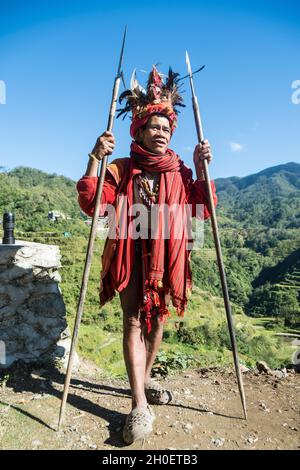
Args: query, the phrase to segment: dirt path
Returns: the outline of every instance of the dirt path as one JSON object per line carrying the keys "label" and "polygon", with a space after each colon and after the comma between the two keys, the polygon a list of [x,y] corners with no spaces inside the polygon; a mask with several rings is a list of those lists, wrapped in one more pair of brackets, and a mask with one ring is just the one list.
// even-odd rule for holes
{"label": "dirt path", "polygon": [[[153,407],[156,414],[154,432],[144,443],[144,449],[162,450],[231,449],[300,449],[300,374],[291,373],[284,379],[277,379],[264,374],[249,372],[243,374],[248,407],[248,418],[247,422],[242,419],[241,407],[234,375],[232,371],[221,369],[205,369],[197,371],[189,371],[167,378],[168,387],[174,391],[175,402],[167,406]],[[99,379],[99,371],[89,366],[85,371],[75,375],[70,392],[63,432],[59,434],[53,430],[56,428],[64,376],[58,371],[30,371],[23,368],[15,370],[8,379],[5,387],[0,388],[0,449],[103,449],[107,450],[130,449],[142,449],[142,443],[138,442],[129,447],[124,445],[121,437],[123,424],[130,407],[130,398],[127,381]]]}

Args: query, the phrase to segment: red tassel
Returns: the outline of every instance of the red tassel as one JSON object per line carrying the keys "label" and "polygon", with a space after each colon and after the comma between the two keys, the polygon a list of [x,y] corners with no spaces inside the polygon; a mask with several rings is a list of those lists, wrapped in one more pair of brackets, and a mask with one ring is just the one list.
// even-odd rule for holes
{"label": "red tassel", "polygon": [[149,313],[148,311],[145,318],[145,322],[147,327],[147,332],[149,335],[152,329],[151,320],[152,319],[150,311]]}
{"label": "red tassel", "polygon": [[176,312],[177,316],[182,317],[184,317],[185,309],[180,306],[178,306],[176,310]]}
{"label": "red tassel", "polygon": [[164,283],[160,280],[153,279],[149,279],[145,281],[145,286],[149,286],[158,291],[160,291],[160,292],[165,290],[163,284]]}
{"label": "red tassel", "polygon": [[145,280],[145,287],[143,307],[141,309],[141,313],[145,314],[144,318],[147,329],[148,335],[152,329],[152,321],[154,317],[158,315],[160,321],[164,323],[170,315],[170,313],[165,304],[165,291],[163,287],[162,281],[150,279]]}
{"label": "red tassel", "polygon": [[160,321],[164,323],[166,322],[168,317],[170,317],[170,313],[168,309],[165,307],[163,307],[159,309],[159,313]]}

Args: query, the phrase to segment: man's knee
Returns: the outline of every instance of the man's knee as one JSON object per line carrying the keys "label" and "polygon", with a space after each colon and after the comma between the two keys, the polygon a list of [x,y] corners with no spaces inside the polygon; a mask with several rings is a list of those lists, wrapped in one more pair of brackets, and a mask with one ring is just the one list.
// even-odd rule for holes
{"label": "man's knee", "polygon": [[126,332],[141,331],[142,325],[141,321],[140,316],[138,313],[134,314],[124,313],[123,319],[124,331]]}
{"label": "man's knee", "polygon": [[156,337],[162,335],[163,331],[164,324],[158,316],[156,316],[152,318],[151,323],[151,330],[149,334],[147,331],[147,329],[145,325],[144,331],[145,337],[150,340],[152,340]]}

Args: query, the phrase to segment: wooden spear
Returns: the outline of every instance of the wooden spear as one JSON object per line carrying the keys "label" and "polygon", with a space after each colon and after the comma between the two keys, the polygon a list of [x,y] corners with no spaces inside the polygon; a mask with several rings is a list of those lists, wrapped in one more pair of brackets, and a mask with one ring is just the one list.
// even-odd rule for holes
{"label": "wooden spear", "polygon": [[[226,313],[227,320],[231,342],[234,361],[238,385],[242,405],[244,413],[244,418],[247,419],[246,403],[242,377],[240,367],[237,346],[235,333],[228,291],[226,276],[223,262],[220,242],[217,222],[211,187],[210,178],[207,161],[203,159],[207,191],[209,196],[209,203],[211,216],[211,220],[214,239],[221,282]],[[197,133],[198,141],[200,144],[204,141],[203,135],[203,131],[199,107],[193,81],[193,75],[189,58],[188,52],[186,52],[186,61],[190,82],[194,115]]]}
{"label": "wooden spear", "polygon": [[[79,330],[88,283],[94,245],[100,208],[102,194],[107,165],[108,156],[106,155],[101,161],[101,168],[97,186],[94,212],[92,222],[87,250],[83,275],[74,328],[66,375],[62,400],[60,410],[58,426],[58,431],[60,431],[63,422],[64,414],[71,377],[72,369]],[[109,114],[107,129],[107,131],[112,132],[115,115],[120,83],[120,81],[123,77],[122,66],[126,34],[127,27],[125,27],[117,74],[114,81],[111,104]]]}

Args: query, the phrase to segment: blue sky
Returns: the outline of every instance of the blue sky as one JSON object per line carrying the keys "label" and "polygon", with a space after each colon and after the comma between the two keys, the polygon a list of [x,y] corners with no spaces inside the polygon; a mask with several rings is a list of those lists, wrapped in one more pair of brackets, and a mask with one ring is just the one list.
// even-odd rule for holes
{"label": "blue sky", "polygon": [[[299,142],[300,106],[292,103],[292,83],[300,78],[300,3],[293,0],[213,1],[156,2],[116,1],[111,4],[93,0],[67,1],[0,1],[0,85],[0,103],[3,102],[3,83],[6,89],[6,104],[0,104],[0,165],[10,168],[21,165],[34,167],[51,173],[63,174],[77,180],[85,171],[88,153],[92,148],[97,136],[105,129],[124,25],[129,25],[125,55],[124,72],[127,86],[133,69],[137,68],[138,78],[144,84],[152,63],[160,63],[160,70],[165,73],[170,65],[181,74],[186,74],[185,53],[187,48],[194,70],[205,63],[205,69],[194,78],[201,109],[205,136],[211,142],[214,158],[210,166],[211,177],[243,176],[257,172],[267,167],[291,161],[300,162]],[[188,165],[192,167],[192,150],[196,142],[189,84],[186,80],[184,97],[186,105],[179,117],[179,126],[172,139],[171,146]],[[116,120],[114,131],[117,143],[113,157],[128,156],[130,142],[129,131],[130,121],[128,117],[124,121]]]}

